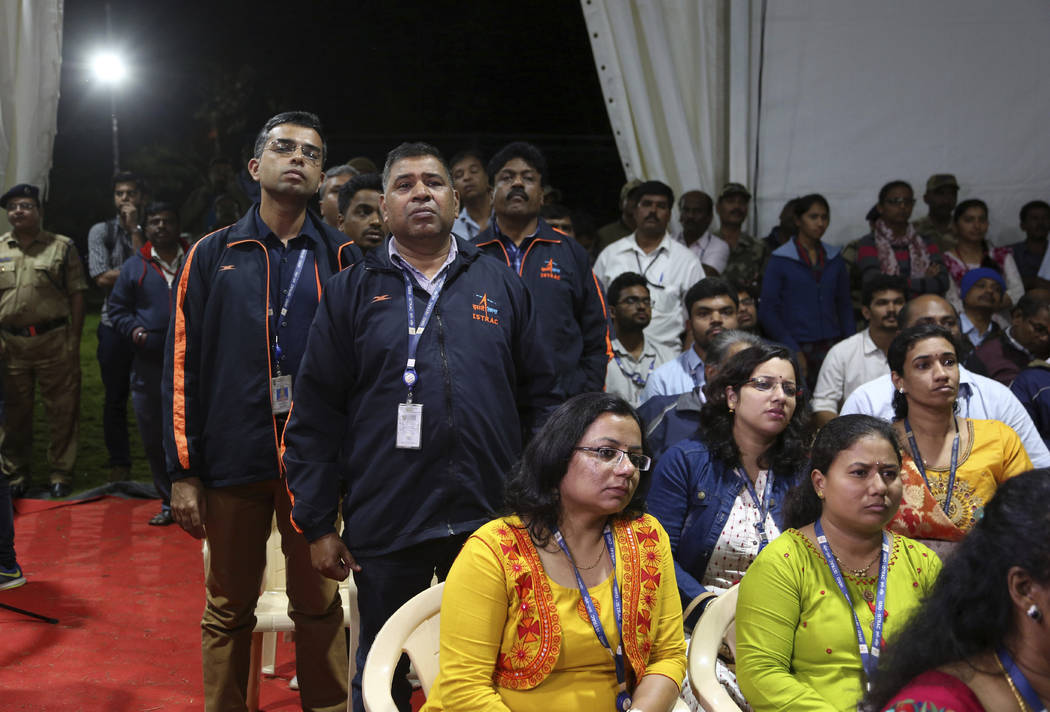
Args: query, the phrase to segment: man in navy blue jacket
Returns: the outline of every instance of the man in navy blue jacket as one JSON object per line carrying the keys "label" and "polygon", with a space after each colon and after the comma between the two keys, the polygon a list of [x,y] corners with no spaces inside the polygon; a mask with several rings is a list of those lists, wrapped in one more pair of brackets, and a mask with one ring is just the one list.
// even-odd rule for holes
{"label": "man in navy blue jacket", "polygon": [[540,216],[547,165],[542,153],[533,145],[523,142],[513,142],[502,148],[490,161],[487,174],[492,177],[494,220],[473,240],[483,251],[508,265],[522,278],[529,290],[539,316],[545,344],[550,348],[561,387],[568,398],[582,392],[603,391],[607,365],[612,356],[605,304],[586,251],[579,243],[550,227]]}
{"label": "man in navy blue jacket", "polygon": [[304,112],[286,112],[269,119],[258,136],[248,170],[261,189],[261,201],[233,225],[204,237],[191,248],[175,283],[173,313],[166,343],[164,371],[165,447],[172,484],[171,505],[176,521],[195,538],[207,537],[209,548],[202,638],[206,710],[245,709],[254,613],[266,561],[265,549],[275,511],[287,564],[287,590],[296,631],[296,661],[303,709],[338,711],[346,707],[347,656],[337,584],[312,570],[308,542],[291,526],[289,496],[281,475],[279,447],[309,327],[321,298],[322,284],[344,264],[360,260],[360,252],[351,244],[348,255],[338,255],[343,236],[306,208],[321,182],[325,146],[317,116]]}
{"label": "man in navy blue jacket", "polygon": [[[293,495],[293,521],[309,540],[315,569],[338,581],[355,571],[361,627],[353,692],[354,710],[363,710],[359,676],[373,639],[388,617],[413,595],[429,586],[435,572],[443,580],[465,538],[501,507],[504,477],[520,453],[523,436],[560,400],[549,358],[525,284],[504,265],[482,255],[474,245],[451,234],[459,203],[446,162],[432,145],[416,143],[399,145],[386,158],[380,207],[392,236],[353,267],[337,275],[327,285],[313,323],[299,375],[296,400],[284,441],[288,485]],[[401,667],[394,677],[394,696],[401,709],[409,710],[410,688]],[[343,539],[336,532],[337,509],[343,488]]]}
{"label": "man in navy blue jacket", "polygon": [[171,482],[168,477],[163,445],[161,382],[164,356],[164,345],[170,317],[171,289],[176,273],[183,263],[188,246],[179,236],[179,216],[173,204],[157,202],[148,205],[145,212],[145,245],[123,264],[109,298],[109,315],[115,330],[135,349],[131,383],[132,399],[140,434],[155,486],[162,499],[162,510],[149,521],[151,525],[160,526],[172,524],[174,520],[170,507]]}

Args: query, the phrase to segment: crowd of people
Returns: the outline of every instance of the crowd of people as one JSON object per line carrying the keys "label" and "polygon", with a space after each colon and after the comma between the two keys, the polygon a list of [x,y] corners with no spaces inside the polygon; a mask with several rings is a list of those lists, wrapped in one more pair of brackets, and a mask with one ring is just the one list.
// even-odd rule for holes
{"label": "crowd of people", "polygon": [[[789,201],[772,233],[760,240],[744,231],[752,193],[740,183],[679,195],[662,180],[632,180],[621,190],[618,219],[590,234],[576,230],[538,147],[513,141],[489,158],[465,149],[448,161],[428,143],[402,143],[378,167],[366,159],[331,166],[320,120],[307,112],[285,112],[264,123],[242,175],[224,158],[211,162],[208,182],[182,205],[146,198],[143,180],[125,172],[113,177],[115,216],[89,231],[86,270],[106,296],[97,333],[106,444],[114,477],[126,476],[131,460],[126,423],[129,394],[162,508],[149,523],[176,524],[209,544],[201,646],[207,709],[244,709],[255,606],[274,514],[285,554],[302,705],[313,710],[362,709],[361,670],[382,623],[436,578],[445,581],[440,672],[425,709],[602,709],[661,711],[697,703],[684,685],[687,638],[716,598],[739,584],[736,640],[719,663],[719,677],[740,703],[756,710],[886,708],[934,689],[946,674],[990,711],[1013,689],[1022,712],[1048,700],[1050,524],[1046,508],[1026,515],[1028,544],[981,583],[980,556],[1008,549],[1009,518],[1044,490],[1050,465],[1050,256],[1050,205],[1036,200],[1020,208],[1026,242],[1004,248],[987,244],[988,207],[977,198],[961,201],[955,176],[934,174],[925,187],[929,215],[912,223],[914,189],[898,179],[884,185],[868,217],[872,232],[841,248],[822,242],[833,212],[827,198],[814,193]],[[32,402],[38,382],[50,425],[50,495],[69,496],[76,443],[85,278],[73,241],[43,230],[39,189],[21,183],[0,198],[13,230],[0,238],[0,330],[4,415],[0,441],[0,590],[26,583],[15,557],[10,501],[29,486]],[[948,627],[968,624],[929,609],[970,584],[984,586],[1004,628],[922,659],[898,647],[934,649],[914,633],[949,635],[921,620],[926,614]],[[355,675],[350,681],[337,582],[354,575],[361,623]],[[410,709],[406,658],[395,672],[392,693],[399,709]]]}

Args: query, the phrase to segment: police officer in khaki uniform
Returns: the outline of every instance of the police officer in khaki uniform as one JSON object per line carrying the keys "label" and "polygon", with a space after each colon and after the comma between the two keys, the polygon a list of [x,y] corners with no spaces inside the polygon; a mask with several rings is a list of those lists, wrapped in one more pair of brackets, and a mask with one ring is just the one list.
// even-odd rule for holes
{"label": "police officer in khaki uniform", "polygon": [[42,231],[38,187],[19,183],[0,198],[13,230],[0,236],[0,357],[6,401],[6,421],[0,428],[0,452],[4,473],[9,477],[13,496],[20,496],[28,486],[32,445],[32,415],[35,385],[39,383],[50,431],[48,455],[51,497],[58,498],[70,495],[79,419],[80,381],[79,347],[84,318],[83,291],[87,288],[77,251],[71,238]]}

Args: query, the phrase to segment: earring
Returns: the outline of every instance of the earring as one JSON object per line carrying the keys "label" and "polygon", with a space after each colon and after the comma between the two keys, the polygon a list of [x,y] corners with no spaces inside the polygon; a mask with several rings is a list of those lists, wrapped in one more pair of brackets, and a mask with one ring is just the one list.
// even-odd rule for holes
{"label": "earring", "polygon": [[824,494],[822,491],[818,491],[817,494],[818,498],[822,500],[824,499]]}
{"label": "earring", "polygon": [[729,406],[728,409],[728,411],[730,415],[734,415],[735,413],[735,407],[733,406]]}
{"label": "earring", "polygon": [[1038,623],[1042,620],[1042,613],[1036,605],[1032,603],[1026,612],[1027,616]]}

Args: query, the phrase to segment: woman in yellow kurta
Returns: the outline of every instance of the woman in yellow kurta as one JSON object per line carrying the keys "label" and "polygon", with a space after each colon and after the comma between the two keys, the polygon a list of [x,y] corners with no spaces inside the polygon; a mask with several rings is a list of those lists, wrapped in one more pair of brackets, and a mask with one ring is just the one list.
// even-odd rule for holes
{"label": "woman in yellow kurta", "polygon": [[[737,610],[737,675],[742,692],[756,712],[788,710],[803,712],[855,711],[878,659],[868,652],[904,625],[935,580],[941,565],[937,556],[924,545],[883,530],[901,501],[900,450],[890,424],[869,416],[853,414],[832,420],[819,432],[812,450],[811,478],[790,493],[784,522],[792,527],[759,554],[741,581]],[[876,612],[881,608],[883,625],[875,627]],[[862,650],[857,626],[864,635]]]}
{"label": "woman in yellow kurta", "polygon": [[[666,712],[674,705],[685,671],[685,652],[680,605],[667,535],[655,519],[643,514],[640,481],[648,478],[649,458],[645,455],[641,423],[623,400],[606,394],[585,394],[569,400],[551,418],[526,449],[508,484],[508,505],[516,514],[487,523],[468,540],[449,573],[442,603],[440,671],[424,710],[501,710],[551,712],[562,709]],[[592,624],[588,602],[599,624]]]}
{"label": "woman in yellow kurta", "polygon": [[1008,426],[997,421],[960,418],[953,412],[959,384],[956,348],[949,332],[938,326],[922,325],[904,330],[895,338],[887,353],[894,385],[895,427],[904,449],[902,476],[903,496],[901,506],[890,526],[890,530],[940,546],[937,542],[958,542],[974,525],[999,485],[1007,479],[1032,468],[1032,464],[1017,434]]}

